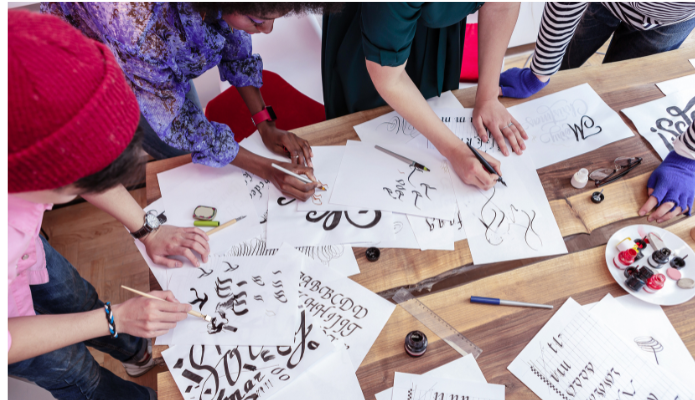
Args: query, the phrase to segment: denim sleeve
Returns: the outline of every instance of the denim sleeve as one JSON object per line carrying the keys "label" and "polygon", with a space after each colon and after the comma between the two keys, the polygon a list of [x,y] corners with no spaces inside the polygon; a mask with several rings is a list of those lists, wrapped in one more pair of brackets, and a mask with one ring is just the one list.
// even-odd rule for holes
{"label": "denim sleeve", "polygon": [[252,46],[251,35],[243,31],[237,30],[233,31],[227,30],[229,33],[225,36],[227,40],[222,52],[222,60],[218,66],[221,80],[227,80],[232,86],[239,87],[253,86],[259,88],[263,85],[262,76],[263,65],[262,60],[259,54],[252,54]]}

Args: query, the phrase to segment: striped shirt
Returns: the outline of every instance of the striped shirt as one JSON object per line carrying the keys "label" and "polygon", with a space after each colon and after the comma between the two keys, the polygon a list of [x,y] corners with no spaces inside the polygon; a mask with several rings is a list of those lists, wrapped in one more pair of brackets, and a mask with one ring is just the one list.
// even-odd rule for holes
{"label": "striped shirt", "polygon": [[[564,3],[548,2],[545,6],[531,66],[531,70],[538,75],[552,75],[559,70],[562,59],[580,21],[589,4],[580,2]],[[695,18],[695,3],[659,3],[647,2],[641,3],[629,2],[609,3],[604,1],[603,5],[617,18],[635,29],[642,30],[649,30],[659,26],[667,26]],[[679,155],[695,160],[695,121],[686,131],[674,143],[674,149]]]}

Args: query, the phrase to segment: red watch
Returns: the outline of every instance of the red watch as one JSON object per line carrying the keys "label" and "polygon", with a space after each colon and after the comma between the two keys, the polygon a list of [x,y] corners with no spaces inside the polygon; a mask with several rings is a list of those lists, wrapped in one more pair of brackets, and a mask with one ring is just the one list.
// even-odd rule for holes
{"label": "red watch", "polygon": [[272,106],[266,106],[263,110],[252,116],[252,120],[255,126],[265,121],[274,121],[277,119],[276,115],[273,110]]}

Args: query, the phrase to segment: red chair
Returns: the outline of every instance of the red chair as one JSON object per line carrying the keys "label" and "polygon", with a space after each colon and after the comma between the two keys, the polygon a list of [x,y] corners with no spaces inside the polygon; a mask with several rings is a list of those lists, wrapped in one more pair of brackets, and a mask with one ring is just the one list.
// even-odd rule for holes
{"label": "red chair", "polygon": [[[272,106],[277,116],[276,126],[281,129],[286,130],[294,129],[325,121],[325,110],[323,105],[304,95],[293,87],[278,75],[269,71],[263,71],[263,85],[260,90],[266,104]],[[235,134],[235,140],[238,142],[251,135],[257,129],[252,121],[250,112],[235,87],[231,87],[207,103],[205,114],[208,120],[228,125]]]}
{"label": "red chair", "polygon": [[478,61],[478,23],[472,23],[466,25],[462,62],[462,68],[460,76],[460,82],[464,82],[477,83],[479,78]]}

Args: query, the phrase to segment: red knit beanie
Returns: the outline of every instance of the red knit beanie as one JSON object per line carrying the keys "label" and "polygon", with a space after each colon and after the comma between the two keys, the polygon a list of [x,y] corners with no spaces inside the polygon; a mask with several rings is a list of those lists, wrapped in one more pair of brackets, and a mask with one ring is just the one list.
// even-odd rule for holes
{"label": "red knit beanie", "polygon": [[8,191],[11,193],[59,188],[104,169],[118,157],[131,141],[139,121],[138,104],[118,64],[108,48],[102,44],[87,38],[79,31],[57,17],[22,11],[8,11],[8,122],[9,128],[8,153]]}

